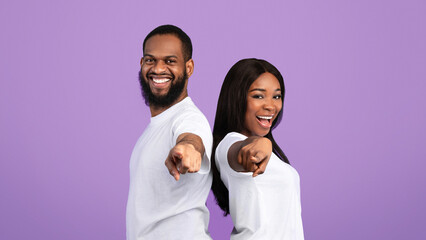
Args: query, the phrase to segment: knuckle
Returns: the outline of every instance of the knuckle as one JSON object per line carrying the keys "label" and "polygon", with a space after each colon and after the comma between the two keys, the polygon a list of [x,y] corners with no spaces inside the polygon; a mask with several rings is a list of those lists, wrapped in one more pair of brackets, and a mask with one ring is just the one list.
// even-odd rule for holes
{"label": "knuckle", "polygon": [[183,167],[188,169],[192,166],[191,165],[189,161],[185,161],[183,164]]}
{"label": "knuckle", "polygon": [[248,152],[250,149],[246,146],[245,146],[241,148],[241,152],[244,153]]}

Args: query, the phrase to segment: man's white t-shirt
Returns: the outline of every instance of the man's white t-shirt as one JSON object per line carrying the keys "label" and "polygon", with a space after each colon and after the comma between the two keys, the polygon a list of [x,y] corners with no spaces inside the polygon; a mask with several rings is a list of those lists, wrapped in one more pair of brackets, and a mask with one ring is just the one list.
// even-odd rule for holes
{"label": "man's white t-shirt", "polygon": [[239,239],[244,240],[252,239],[285,240],[300,240],[304,239],[303,229],[301,215],[300,186],[299,175],[293,167],[279,159],[273,152],[264,173],[256,177],[252,178],[252,172],[245,173],[234,171],[229,165],[227,157],[229,148],[236,142],[245,140],[247,137],[239,133],[231,132],[219,143],[216,149],[215,161],[220,173],[221,178],[225,185],[229,191],[229,203],[230,213],[234,226],[231,236],[233,240]]}
{"label": "man's white t-shirt", "polygon": [[[209,157],[211,153],[212,139],[210,127],[206,118],[194,104],[191,99],[188,97],[153,118],[135,145],[130,162],[130,183],[126,214],[126,232],[128,240],[151,239],[159,240],[166,239],[211,239],[208,232],[209,212],[206,206],[206,201],[211,187],[212,177],[210,170],[210,162]],[[188,132],[201,136],[205,149],[200,171],[196,173],[181,174],[179,181],[175,181],[164,164],[171,148],[175,146],[178,135]]]}

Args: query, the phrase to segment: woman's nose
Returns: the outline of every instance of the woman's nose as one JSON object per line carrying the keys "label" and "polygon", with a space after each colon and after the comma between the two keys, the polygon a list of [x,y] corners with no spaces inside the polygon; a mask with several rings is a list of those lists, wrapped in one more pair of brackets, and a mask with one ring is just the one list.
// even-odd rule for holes
{"label": "woman's nose", "polygon": [[274,111],[275,109],[275,105],[274,105],[272,100],[268,99],[265,99],[264,108],[265,109],[269,111]]}

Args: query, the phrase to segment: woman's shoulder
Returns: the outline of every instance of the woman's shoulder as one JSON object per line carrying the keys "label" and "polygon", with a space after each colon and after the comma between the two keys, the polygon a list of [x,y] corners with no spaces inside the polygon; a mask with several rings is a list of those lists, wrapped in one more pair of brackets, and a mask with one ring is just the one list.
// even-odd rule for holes
{"label": "woman's shoulder", "polygon": [[221,151],[226,151],[226,153],[231,146],[233,144],[236,142],[245,140],[247,137],[244,135],[240,133],[236,132],[229,132],[219,143],[216,149],[216,152]]}
{"label": "woman's shoulder", "polygon": [[229,132],[222,140],[221,142],[232,140],[240,141],[242,140],[244,140],[248,137],[240,133],[236,132]]}
{"label": "woman's shoulder", "polygon": [[237,142],[242,141],[243,141],[248,137],[238,132],[229,132],[221,141],[218,145],[216,149],[215,156],[215,161],[217,165],[219,170],[223,175],[223,176],[227,176],[227,178],[233,176],[239,177],[244,176],[250,176],[251,179],[251,177],[253,173],[251,172],[238,172],[232,169],[229,164],[228,159],[228,152],[232,145]]}

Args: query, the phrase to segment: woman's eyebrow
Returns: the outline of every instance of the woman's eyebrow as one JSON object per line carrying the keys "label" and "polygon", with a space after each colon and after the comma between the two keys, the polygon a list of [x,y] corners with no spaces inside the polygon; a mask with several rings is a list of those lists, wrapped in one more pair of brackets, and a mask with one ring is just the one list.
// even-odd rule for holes
{"label": "woman's eyebrow", "polygon": [[[267,90],[260,88],[255,88],[251,90],[248,92],[259,91],[265,92]],[[282,91],[280,90],[282,89],[278,88],[274,91]]]}
{"label": "woman's eyebrow", "polygon": [[263,92],[267,90],[259,88],[255,88],[251,90],[248,92],[259,91],[263,91]]}

